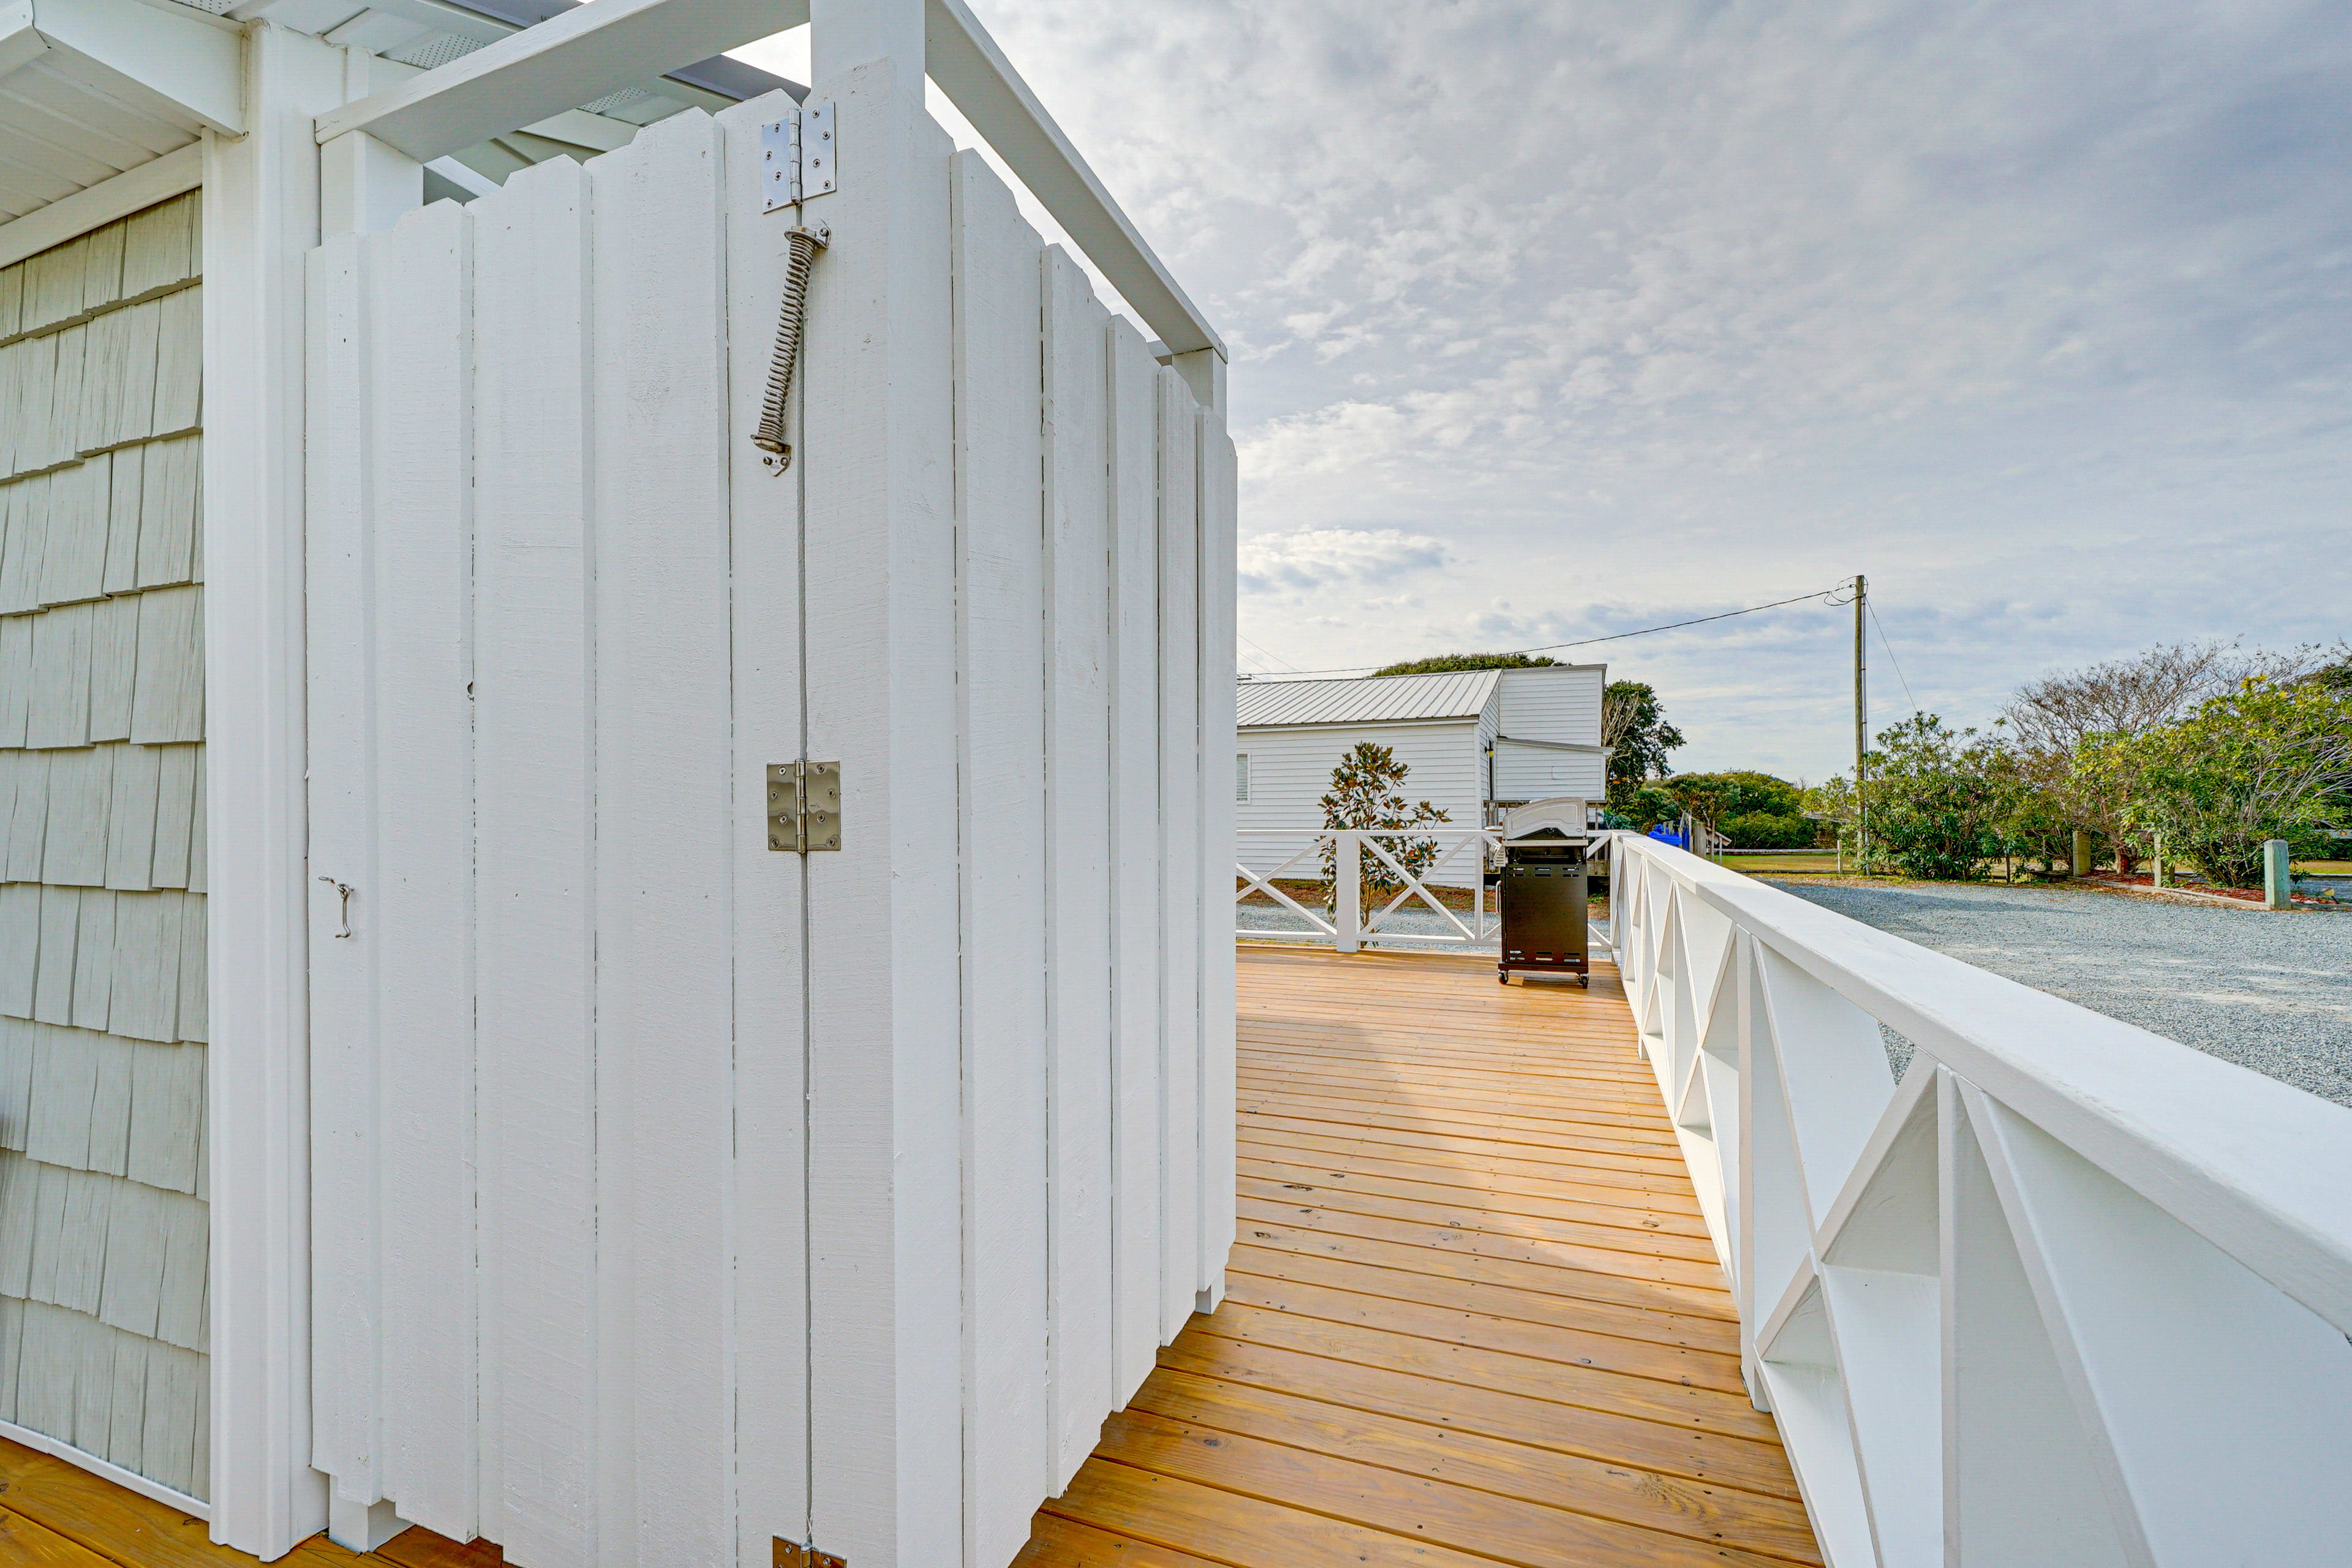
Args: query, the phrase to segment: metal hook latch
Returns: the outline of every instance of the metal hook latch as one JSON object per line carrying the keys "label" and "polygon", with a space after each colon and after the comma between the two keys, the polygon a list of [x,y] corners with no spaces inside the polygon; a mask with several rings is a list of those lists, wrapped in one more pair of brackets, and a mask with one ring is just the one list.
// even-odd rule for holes
{"label": "metal hook latch", "polygon": [[355,889],[351,885],[341,882],[330,876],[321,875],[317,879],[332,887],[338,893],[341,902],[340,915],[341,929],[335,933],[336,939],[350,939],[353,934],[350,925],[349,911],[350,900]]}

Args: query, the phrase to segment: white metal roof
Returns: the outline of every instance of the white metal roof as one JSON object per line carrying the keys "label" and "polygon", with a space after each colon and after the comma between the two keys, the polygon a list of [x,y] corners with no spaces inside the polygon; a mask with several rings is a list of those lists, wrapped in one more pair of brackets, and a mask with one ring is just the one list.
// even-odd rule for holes
{"label": "white metal roof", "polygon": [[1417,675],[1293,681],[1244,680],[1237,683],[1238,726],[1244,729],[1323,724],[1475,719],[1492,698],[1501,671],[1486,669]]}

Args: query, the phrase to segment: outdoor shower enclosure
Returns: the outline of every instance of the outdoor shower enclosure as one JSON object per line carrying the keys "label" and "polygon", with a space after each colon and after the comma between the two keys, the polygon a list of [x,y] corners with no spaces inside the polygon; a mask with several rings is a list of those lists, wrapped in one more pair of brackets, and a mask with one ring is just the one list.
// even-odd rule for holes
{"label": "outdoor shower enclosure", "polygon": [[[1197,1304],[1214,1300],[1232,1233],[1232,946],[1208,869],[1231,863],[1217,780],[1231,773],[1233,461],[1221,417],[1019,217],[1008,188],[922,112],[919,74],[886,58],[821,80],[806,117],[838,146],[837,190],[779,208],[768,179],[789,97],[666,120],[585,166],[557,159],[468,204],[417,207],[377,233],[331,237],[306,258],[314,1457],[343,1506],[501,1543],[519,1563],[766,1562],[776,1539],[870,1562],[1003,1563]],[[796,226],[827,232],[810,282],[784,467],[754,445]]]}
{"label": "outdoor shower enclosure", "polygon": [[[1233,1224],[1233,946],[1223,920],[1233,747],[1234,466],[1218,341],[969,14],[951,0],[597,0],[527,26],[444,5],[408,9],[477,29],[428,69],[315,35],[306,18],[104,0],[50,0],[0,25],[0,77],[87,104],[89,145],[1,190],[0,828],[0,1426],[274,1559],[321,1528],[362,1547],[409,1523],[495,1542],[520,1566],[767,1563],[824,1552],[858,1565],[1006,1563],[1188,1314],[1218,1300]],[[646,79],[810,22],[815,87],[626,122],[590,112]],[[1011,188],[926,113],[925,80],[944,89],[1160,340],[1098,302],[1086,269],[1023,221]],[[564,115],[611,150],[483,179],[451,156]],[[781,347],[799,357],[780,426],[762,431]],[[794,231],[822,237],[790,323]]]}

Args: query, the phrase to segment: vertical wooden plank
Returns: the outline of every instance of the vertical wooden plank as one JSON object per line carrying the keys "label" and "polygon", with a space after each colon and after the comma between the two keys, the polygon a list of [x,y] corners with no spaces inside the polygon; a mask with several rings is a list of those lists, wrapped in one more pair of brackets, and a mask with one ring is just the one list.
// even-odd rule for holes
{"label": "vertical wooden plank", "polygon": [[1113,1129],[1117,1201],[1114,1323],[1117,1401],[1124,1404],[1150,1371],[1163,1336],[1161,1320],[1164,1084],[1162,1080],[1161,938],[1157,480],[1157,367],[1140,333],[1122,317],[1107,324],[1111,560],[1111,866],[1116,1095]]}
{"label": "vertical wooden plank", "polygon": [[[129,342],[125,329],[132,311],[115,309],[98,317],[89,323],[86,344],[88,365],[76,421],[75,447],[84,453],[110,446],[121,417]],[[152,362],[148,371],[152,395]]]}
{"label": "vertical wooden plank", "polygon": [[16,398],[11,420],[15,441],[10,471],[20,474],[47,468],[54,459],[50,448],[50,417],[55,392],[55,374],[58,334],[49,334],[16,345]]}
{"label": "vertical wooden plank", "polygon": [[102,457],[58,471],[50,480],[50,510],[39,594],[42,604],[59,604],[99,597],[101,590],[108,516],[110,460]]}
{"label": "vertical wooden plank", "polygon": [[1047,607],[1047,789],[1049,878],[1049,1016],[1052,1042],[1050,1180],[1054,1200],[1055,1486],[1065,1484],[1095,1447],[1112,1402],[1112,1081],[1109,971],[1108,541],[1105,468],[1106,311],[1093,300],[1082,270],[1056,247],[1045,253],[1045,395]]}
{"label": "vertical wooden plank", "polygon": [[[191,1194],[195,1186],[195,1157],[202,1115],[205,1050],[197,1047],[141,1044],[133,1047],[131,1114],[125,1174],[131,1180],[154,1188]],[[160,899],[123,900],[126,904],[161,903]]]}
{"label": "vertical wooden plank", "polygon": [[200,473],[201,438],[184,437],[152,444],[143,449],[140,536],[135,580],[140,587],[166,586],[193,580],[192,556],[197,528],[196,497]]}
{"label": "vertical wooden plank", "polygon": [[175,1037],[179,933],[176,920],[166,925],[166,900],[149,894],[117,896],[115,970],[109,1028],[132,1040],[163,1041]]}
{"label": "vertical wooden plank", "polygon": [[[374,824],[375,768],[367,480],[373,384],[363,294],[371,263],[355,237],[338,237],[306,258],[307,445],[318,458],[306,466],[307,785],[309,839],[310,1132],[311,1143],[312,1459],[347,1497],[368,1502],[382,1498],[379,1159],[376,1104],[379,923]],[[197,750],[161,747],[152,879],[158,889],[185,886]],[[352,886],[351,939],[340,938],[346,910],[333,883]],[[176,1001],[177,955],[167,970]],[[178,900],[164,897],[158,908],[177,910]]]}
{"label": "vertical wooden plank", "polygon": [[20,1019],[32,1016],[40,940],[41,888],[36,883],[18,880],[0,886],[0,1015]]}
{"label": "vertical wooden plank", "polygon": [[105,564],[101,584],[102,591],[110,595],[128,594],[137,586],[138,555],[146,447],[131,446],[111,455]]}
{"label": "vertical wooden plank", "polygon": [[[204,642],[203,588],[189,585],[140,595],[140,619],[130,739],[141,744],[204,740]],[[89,614],[89,606],[70,606],[51,615]]]}
{"label": "vertical wooden plank", "polygon": [[47,814],[48,776],[51,758],[47,752],[20,753],[16,761],[16,784],[12,810],[5,878],[15,883],[37,883],[41,880]]}
{"label": "vertical wooden plank", "polygon": [[[149,878],[155,888],[186,887],[192,837],[194,831],[194,795],[204,752],[194,745],[173,745],[155,748],[158,773],[154,851]],[[322,846],[329,853],[323,870],[332,869],[341,841],[331,836]],[[337,926],[330,925],[323,934],[332,936]]]}
{"label": "vertical wooden plank", "polygon": [[33,1060],[33,1026],[21,1019],[0,1016],[0,1148],[21,1152],[26,1142],[26,1121],[30,1100],[30,1078]]}
{"label": "vertical wooden plank", "polygon": [[81,395],[87,366],[89,326],[82,323],[58,332],[50,407],[49,431],[44,455],[44,467],[69,461],[77,448]]}
{"label": "vertical wooden plank", "polygon": [[80,901],[71,1017],[76,1027],[90,1030],[104,1030],[114,966],[114,894],[97,888],[85,889]]}
{"label": "vertical wooden plank", "polygon": [[844,849],[810,857],[810,1050],[814,1063],[813,1237],[814,1405],[828,1415],[815,1468],[815,1539],[851,1562],[954,1563],[960,1554],[959,1045],[955,900],[955,637],[948,138],[922,113],[920,66],[883,59],[819,77],[816,91],[836,102],[841,187],[807,208],[835,237],[812,281],[805,361],[808,723],[809,755],[844,764]]}
{"label": "vertical wooden plank", "polygon": [[39,1027],[34,1044],[26,1143],[26,1157],[46,1166],[79,1169],[88,1158],[91,1109],[95,1095],[96,1063],[83,1038],[62,1028]]}
{"label": "vertical wooden plank", "polygon": [[36,747],[79,747],[87,742],[89,664],[93,605],[80,603],[47,611],[36,619],[33,636],[34,686],[27,718],[26,744]]}
{"label": "vertical wooden plank", "polygon": [[[129,1040],[100,1033],[87,1042],[95,1060],[89,1168],[121,1177],[126,1173],[131,1104],[131,1078],[134,1046]],[[101,900],[108,910],[108,938],[111,939],[113,897],[108,896]],[[110,1240],[107,1255],[112,1256],[115,1245]]]}
{"label": "vertical wooden plank", "polygon": [[5,552],[0,552],[0,614],[16,615],[38,608],[41,565],[47,527],[48,479],[43,475],[13,482],[5,489],[6,538]]}
{"label": "vertical wooden plank", "polygon": [[139,608],[135,596],[101,601],[91,607],[93,616],[89,728],[91,742],[118,742],[127,740],[131,732],[134,672],[136,664]]}
{"label": "vertical wooden plank", "polygon": [[1048,1110],[1044,576],[1040,502],[1041,243],[977,153],[958,153],[953,163],[959,746],[964,1068],[965,1296],[964,1503],[971,1562],[1008,1562],[1024,1545],[1036,1502],[1060,1489],[1047,1400],[1049,1363]]}
{"label": "vertical wooden plank", "polygon": [[1223,1294],[1223,1272],[1235,1230],[1236,1042],[1235,949],[1231,903],[1235,859],[1235,467],[1234,448],[1219,415],[1203,408],[1197,413],[1199,551],[1198,578],[1201,844],[1196,863],[1202,877],[1200,912],[1201,1124],[1202,1128],[1200,1297],[1195,1306],[1213,1310]]}
{"label": "vertical wooden plank", "polygon": [[157,355],[152,417],[147,434],[160,437],[194,429],[199,422],[202,393],[201,341],[204,289],[199,285],[166,296],[157,303]]}
{"label": "vertical wooden plank", "polygon": [[472,1539],[478,1524],[476,1422],[473,930],[471,552],[469,216],[464,207],[439,203],[365,240],[371,396],[367,456],[375,759],[392,771],[378,787],[376,883],[371,940],[378,943],[378,1051],[395,1050],[397,1067],[380,1061],[375,1076],[379,1137],[383,1489],[407,1519],[457,1540]]}
{"label": "vertical wooden plank", "polygon": [[83,262],[82,310],[96,310],[123,297],[121,288],[124,268],[126,230],[124,223],[116,220],[90,232],[85,238]]}
{"label": "vertical wooden plank", "polygon": [[1159,469],[1160,861],[1166,871],[1163,886],[1163,1007],[1167,1103],[1161,1335],[1172,1340],[1193,1310],[1200,1269],[1200,1020],[1199,880],[1188,872],[1199,863],[1198,559],[1194,400],[1175,372],[1162,369],[1158,376]]}
{"label": "vertical wooden plank", "polygon": [[[774,475],[747,443],[765,396],[786,255],[783,235],[799,215],[762,212],[765,157],[756,127],[790,109],[789,98],[772,93],[719,115],[724,157],[728,335],[726,438],[732,533],[734,933],[736,1061],[737,1328],[736,1434],[738,1562],[768,1563],[772,1538],[800,1539],[807,1520],[808,1448],[804,1151],[805,1076],[803,857],[767,848],[765,764],[799,757],[803,732],[800,578],[802,463]],[[798,395],[787,412],[794,447],[802,447]]]}
{"label": "vertical wooden plank", "polygon": [[596,1121],[595,1118],[593,731],[591,700],[593,558],[589,550],[588,174],[560,158],[523,171],[474,205],[475,384],[477,848],[479,1217],[483,1530],[517,1562],[594,1562]]}
{"label": "vertical wooden plank", "polygon": [[734,1552],[727,1456],[734,1450],[731,1377],[732,873],[729,583],[722,223],[713,122],[693,110],[660,122],[592,166],[593,224],[595,675],[598,826],[596,851],[601,1464],[596,1494],[600,1549],[608,1563],[717,1561]]}
{"label": "vertical wooden plank", "polygon": [[75,949],[79,916],[79,891],[71,888],[45,887],[40,889],[41,905],[37,977],[31,1015],[40,1022],[57,1025],[70,1024]]}
{"label": "vertical wooden plank", "polygon": [[30,616],[11,616],[0,619],[0,748],[23,746],[33,679],[32,657],[32,632],[36,618]]}
{"label": "vertical wooden plank", "polygon": [[120,890],[144,890],[152,886],[150,879],[155,827],[159,752],[153,748],[127,745],[115,747],[109,809],[104,886]]}
{"label": "vertical wooden plank", "polygon": [[111,422],[99,431],[103,445],[142,440],[152,429],[158,366],[158,336],[163,312],[161,301],[149,301],[118,312],[120,340],[115,351],[119,366],[119,384],[112,395]]}
{"label": "vertical wooden plank", "polygon": [[109,805],[111,793],[110,767],[115,747],[84,747],[55,752],[49,759],[48,813],[41,879],[51,884],[96,888],[103,883]]}

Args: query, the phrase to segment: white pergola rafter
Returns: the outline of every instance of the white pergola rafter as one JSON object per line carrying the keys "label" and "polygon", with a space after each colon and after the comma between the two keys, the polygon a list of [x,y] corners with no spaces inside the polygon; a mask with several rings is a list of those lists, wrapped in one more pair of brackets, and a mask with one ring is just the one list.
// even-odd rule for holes
{"label": "white pergola rafter", "polygon": [[[419,165],[684,66],[812,20],[809,0],[593,0],[317,119],[315,140],[331,150],[343,137],[363,137]],[[923,43],[926,72],[1146,322],[1199,395],[1213,403],[1213,369],[1186,363],[1188,355],[1226,356],[1223,342],[961,0],[925,0]],[[363,178],[373,154],[356,142],[345,144],[340,162]]]}
{"label": "white pergola rafter", "polygon": [[0,78],[37,61],[90,91],[194,132],[203,129],[235,136],[245,131],[244,40],[238,28],[194,10],[150,5],[139,0],[10,0],[0,5]]}

